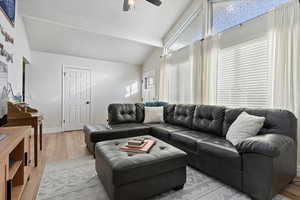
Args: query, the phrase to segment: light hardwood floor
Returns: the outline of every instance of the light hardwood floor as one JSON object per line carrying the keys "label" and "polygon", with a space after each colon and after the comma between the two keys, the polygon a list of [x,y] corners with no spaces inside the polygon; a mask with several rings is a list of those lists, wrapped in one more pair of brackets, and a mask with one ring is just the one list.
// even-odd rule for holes
{"label": "light hardwood floor", "polygon": [[[75,159],[83,156],[88,155],[84,141],[84,136],[82,131],[71,131],[73,132],[68,132],[52,134],[48,134],[43,137],[44,147],[42,158],[40,162],[39,167],[35,168],[27,185],[22,196],[22,200],[35,200],[39,187],[40,182],[44,169],[46,162],[57,161],[61,161],[71,159]],[[300,200],[300,179],[299,177],[294,180],[294,182],[288,186],[282,194],[292,199]]]}
{"label": "light hardwood floor", "polygon": [[46,134],[43,138],[43,150],[42,159],[41,159],[38,167],[33,170],[31,177],[26,187],[22,196],[22,200],[35,200],[39,187],[40,182],[45,166],[46,162],[56,161],[60,161],[78,158],[89,154],[86,148],[84,140],[84,135],[82,131],[73,131],[69,132],[50,134]]}

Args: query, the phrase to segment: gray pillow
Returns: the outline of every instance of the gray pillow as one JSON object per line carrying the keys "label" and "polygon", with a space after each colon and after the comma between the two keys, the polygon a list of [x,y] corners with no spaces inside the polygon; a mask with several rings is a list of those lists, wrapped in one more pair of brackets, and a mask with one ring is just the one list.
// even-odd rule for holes
{"label": "gray pillow", "polygon": [[226,138],[229,141],[234,145],[236,145],[246,139],[250,137],[256,136],[260,130],[263,126],[265,119],[266,118],[262,117],[251,115],[243,111],[231,125],[227,133]]}

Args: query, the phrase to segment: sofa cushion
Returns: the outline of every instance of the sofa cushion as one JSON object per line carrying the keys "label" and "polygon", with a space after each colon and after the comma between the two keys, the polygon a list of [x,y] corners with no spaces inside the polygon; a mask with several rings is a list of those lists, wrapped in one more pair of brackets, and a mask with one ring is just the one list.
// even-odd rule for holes
{"label": "sofa cushion", "polygon": [[151,130],[151,128],[142,124],[133,123],[129,123],[127,124],[122,124],[112,125],[110,129],[102,127],[97,128],[99,127],[98,126],[93,128],[93,132],[90,133],[90,138],[91,142],[96,143],[102,141],[110,140],[114,139],[131,137],[149,134]]}
{"label": "sofa cushion", "polygon": [[193,129],[205,132],[214,134],[220,136],[224,136],[222,132],[222,129],[225,112],[225,107],[217,106],[202,105],[198,105],[195,109],[194,114],[192,126]]}
{"label": "sofa cushion", "polygon": [[171,142],[176,141],[174,138],[179,138],[179,137],[183,138],[183,136],[186,140],[184,141],[192,140],[197,142],[197,151],[200,155],[204,155],[208,158],[212,156],[216,158],[216,160],[219,160],[228,161],[228,164],[233,166],[237,169],[241,169],[241,158],[238,151],[237,150],[232,144],[223,137],[221,137],[211,134],[203,132],[195,131],[181,131],[183,132],[178,132],[172,133],[171,138]]}
{"label": "sofa cushion", "polygon": [[185,132],[175,132],[171,134],[170,137],[171,142],[176,144],[176,146],[182,146],[192,151],[196,152],[197,150],[197,137],[193,137],[192,135],[185,134]]}
{"label": "sofa cushion", "polygon": [[166,102],[159,101],[156,101],[152,102],[145,102],[145,104],[144,105],[148,107],[163,107],[168,105],[168,103]]}
{"label": "sofa cushion", "polygon": [[195,108],[195,105],[177,105],[175,106],[174,115],[174,119],[172,123],[172,124],[182,126],[189,128],[193,127],[192,126],[192,122]]}
{"label": "sofa cushion", "polygon": [[173,125],[171,124],[164,123],[161,123],[157,124],[144,124],[152,128],[151,133],[153,136],[161,139],[168,140],[170,137],[171,133],[181,131],[187,131],[190,129],[180,126]]}
{"label": "sofa cushion", "polygon": [[179,136],[179,134],[181,135],[185,135],[183,136],[188,137],[193,138],[193,139],[198,141],[199,140],[211,139],[216,138],[216,136],[209,133],[199,131],[189,130],[188,131],[184,131],[176,132]]}
{"label": "sofa cushion", "polygon": [[[239,153],[235,147],[229,142],[224,138],[219,137],[215,135],[215,138],[209,138],[202,140],[198,140],[198,152],[200,157],[203,156],[205,157],[206,166],[207,168],[216,169],[220,169],[220,167],[225,168],[232,171],[241,171],[242,169],[242,159]],[[211,166],[213,165],[219,165],[217,166]]]}
{"label": "sofa cushion", "polygon": [[109,124],[113,125],[114,124],[129,123],[133,123],[137,122],[136,111],[136,105],[134,104],[110,104],[108,108],[108,120]]}
{"label": "sofa cushion", "polygon": [[143,123],[144,121],[144,106],[145,108],[144,104],[140,103],[137,103],[135,104],[136,108],[136,122],[139,123]]}
{"label": "sofa cushion", "polygon": [[164,121],[167,123],[173,123],[174,121],[174,116],[175,106],[177,105],[173,104],[169,104],[169,105],[164,106]]}
{"label": "sofa cushion", "polygon": [[265,117],[265,121],[263,126],[260,130],[258,134],[258,135],[271,134],[278,134],[288,136],[295,140],[296,142],[297,132],[297,120],[293,113],[290,112],[285,110],[273,109],[267,110],[269,109],[250,109],[240,108],[238,109],[228,109],[226,110],[223,124],[223,134],[227,134],[228,130],[231,125],[243,111],[247,112],[248,114],[253,115],[264,117]]}
{"label": "sofa cushion", "polygon": [[215,137],[213,138],[207,138],[202,140],[198,140],[198,150],[200,151],[204,151],[213,155],[220,157],[231,157],[233,158],[240,157],[239,153],[235,147],[228,141],[224,138],[219,137]]}

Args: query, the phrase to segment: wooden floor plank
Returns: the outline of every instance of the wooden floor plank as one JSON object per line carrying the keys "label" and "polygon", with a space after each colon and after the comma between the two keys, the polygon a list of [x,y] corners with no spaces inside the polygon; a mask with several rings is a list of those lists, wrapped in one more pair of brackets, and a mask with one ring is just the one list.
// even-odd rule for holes
{"label": "wooden floor plank", "polygon": [[[82,131],[71,131],[73,132],[68,132],[51,134],[47,134],[43,137],[44,147],[42,158],[38,167],[33,170],[31,177],[26,187],[22,196],[22,200],[35,200],[37,195],[40,183],[43,173],[45,167],[45,163],[49,161],[60,161],[64,160],[75,159],[89,154],[86,148],[84,140],[84,135]],[[288,186],[281,194],[291,199],[296,200],[300,200],[300,177],[295,178],[293,183]]]}
{"label": "wooden floor plank", "polygon": [[22,196],[22,200],[35,200],[38,192],[39,186],[45,166],[46,161],[59,161],[78,158],[83,156],[88,155],[88,153],[85,147],[83,133],[80,131],[75,131],[73,132],[60,133],[50,134],[46,134],[43,138],[43,146],[44,148],[41,160],[38,167],[34,169],[25,189]]}

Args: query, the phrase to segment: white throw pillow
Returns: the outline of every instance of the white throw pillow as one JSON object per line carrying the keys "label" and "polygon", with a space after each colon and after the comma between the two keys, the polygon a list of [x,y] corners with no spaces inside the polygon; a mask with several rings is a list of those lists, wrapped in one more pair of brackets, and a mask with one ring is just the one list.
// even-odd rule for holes
{"label": "white throw pillow", "polygon": [[145,107],[145,116],[144,123],[160,123],[164,122],[163,117],[163,107]]}
{"label": "white throw pillow", "polygon": [[262,117],[251,115],[243,111],[231,125],[227,133],[226,138],[229,141],[234,145],[236,145],[247,138],[252,137],[257,135],[260,130],[263,126],[265,119],[266,118]]}

